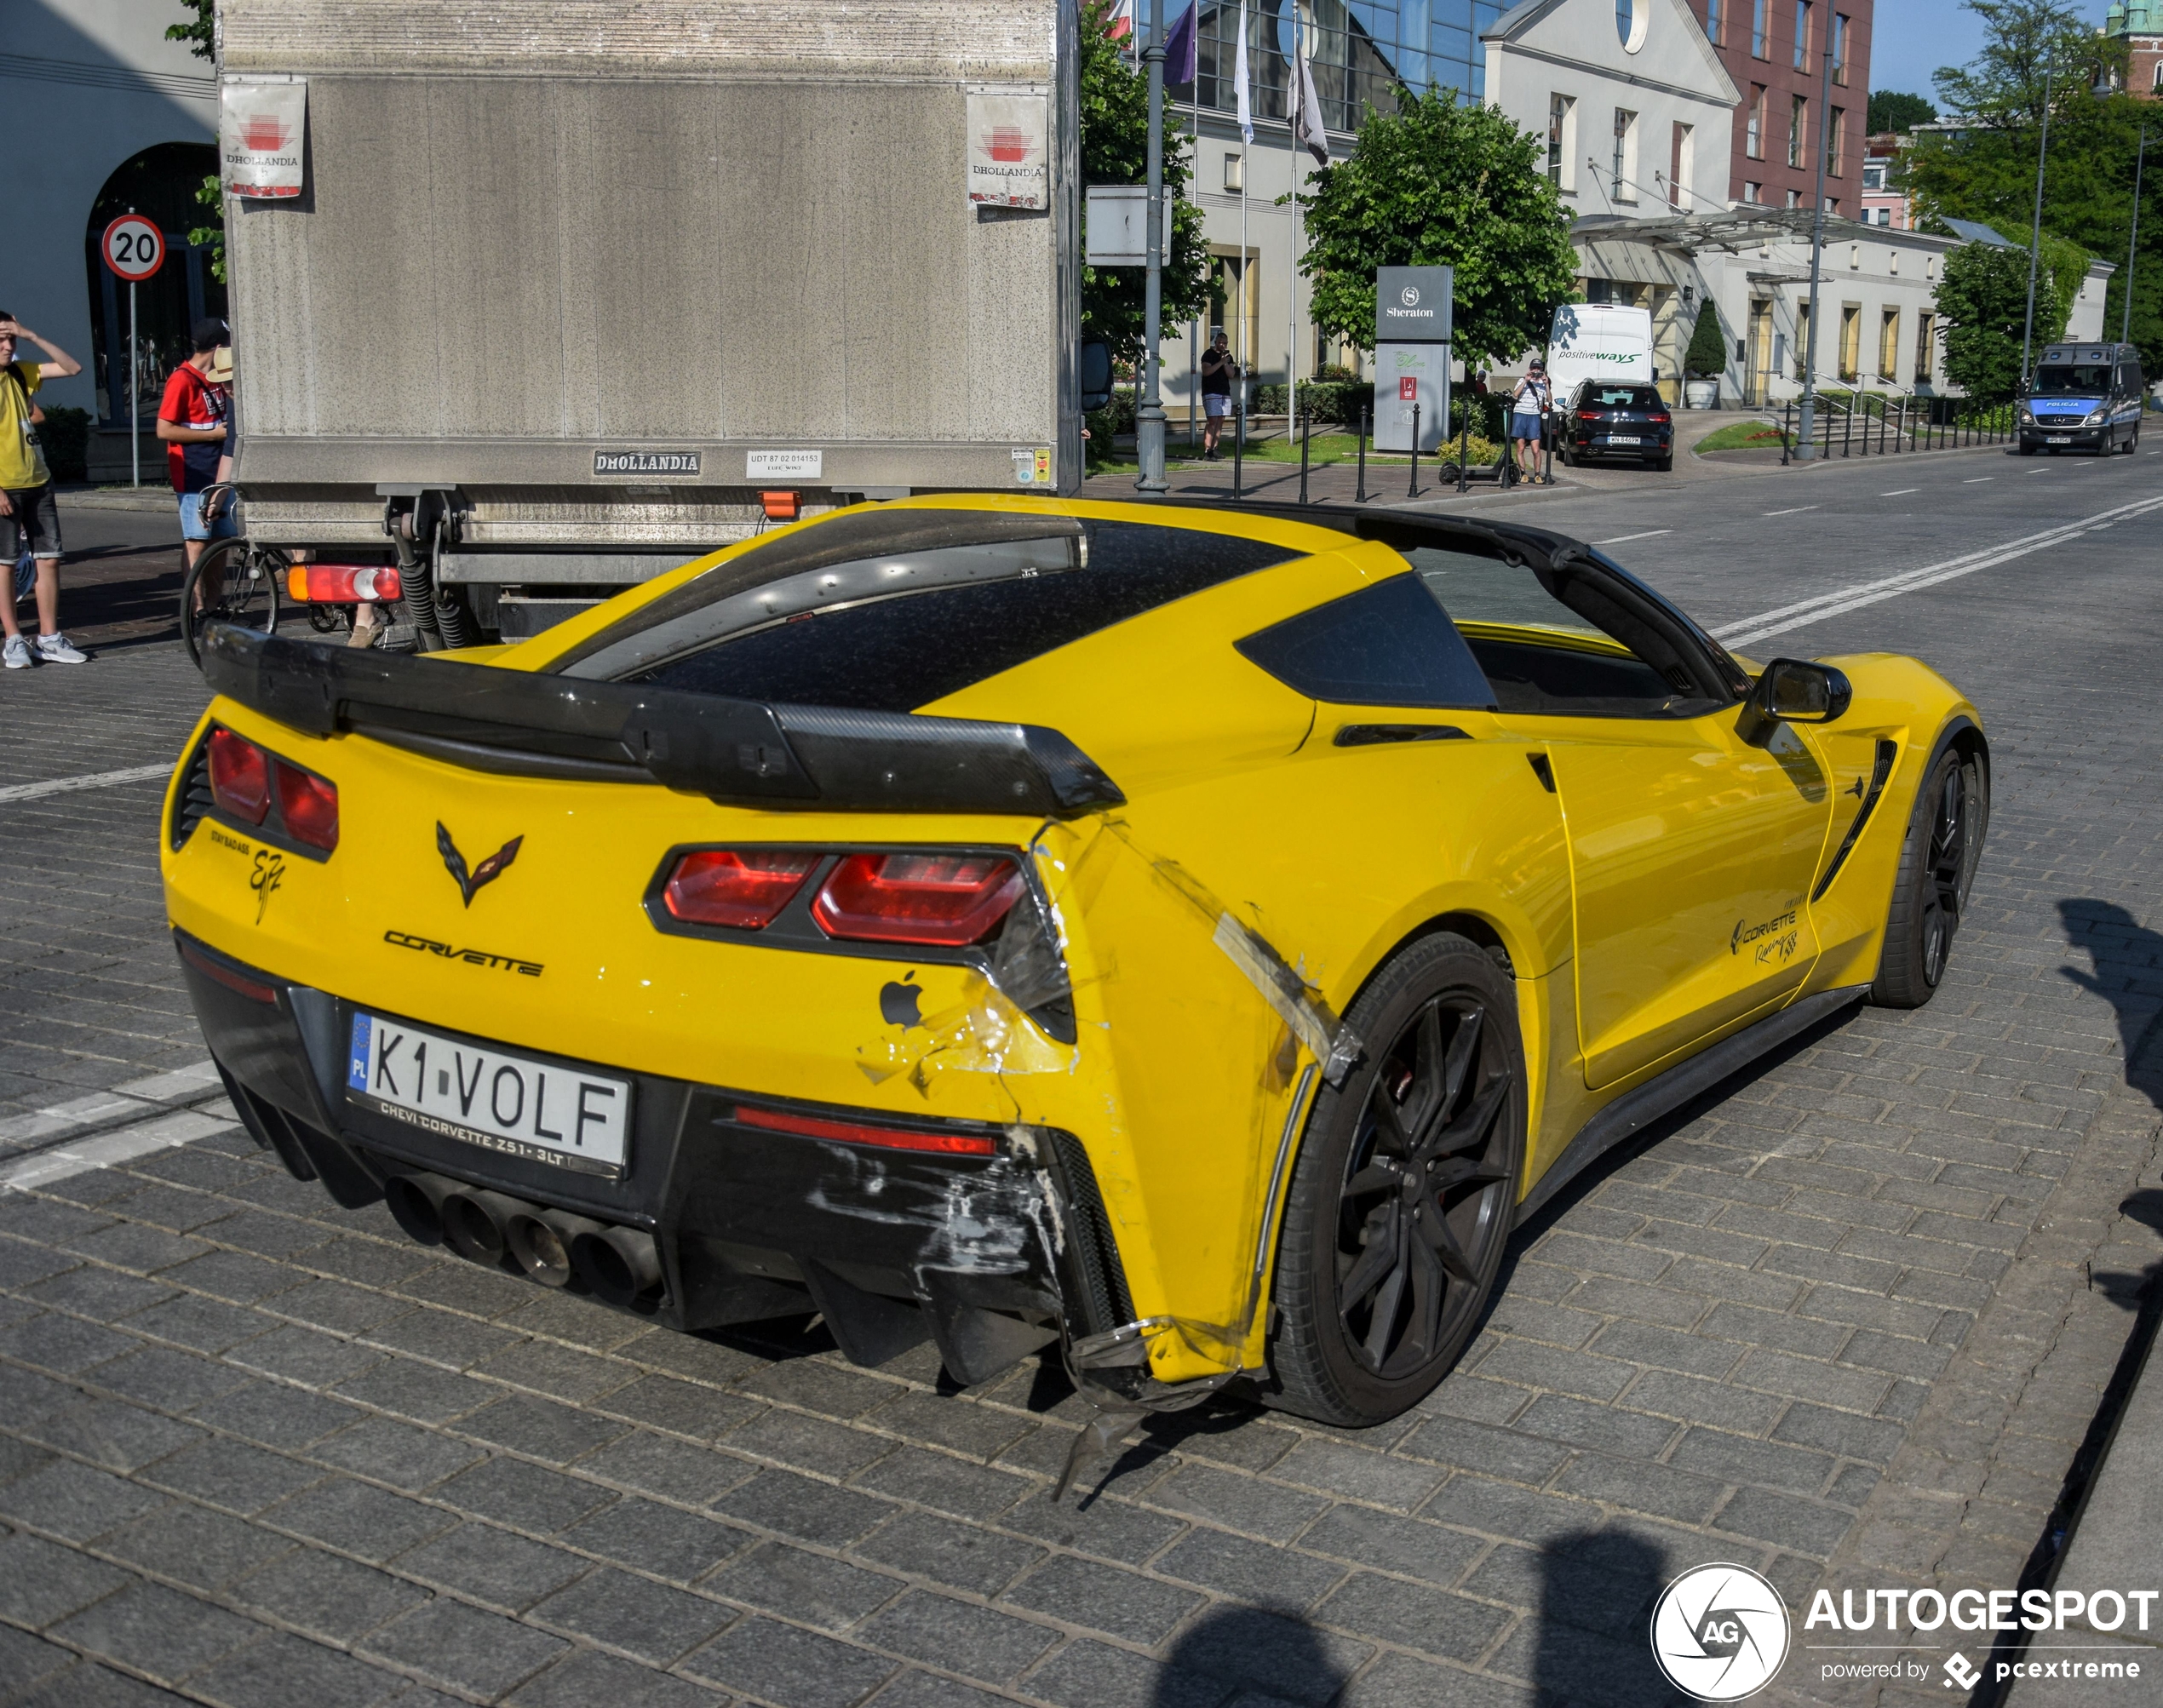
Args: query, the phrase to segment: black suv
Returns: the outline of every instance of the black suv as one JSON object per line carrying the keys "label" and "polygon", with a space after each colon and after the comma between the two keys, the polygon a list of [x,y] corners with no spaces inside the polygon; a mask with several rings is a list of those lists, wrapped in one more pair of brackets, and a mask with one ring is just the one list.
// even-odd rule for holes
{"label": "black suv", "polygon": [[1562,416],[1558,435],[1563,461],[1572,467],[1595,458],[1625,458],[1664,472],[1672,467],[1672,430],[1671,410],[1653,384],[1587,380],[1579,384]]}

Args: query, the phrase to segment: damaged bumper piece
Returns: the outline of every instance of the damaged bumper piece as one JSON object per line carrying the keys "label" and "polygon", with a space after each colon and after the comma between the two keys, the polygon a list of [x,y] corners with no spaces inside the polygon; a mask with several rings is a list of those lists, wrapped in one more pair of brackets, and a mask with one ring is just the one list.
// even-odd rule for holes
{"label": "damaged bumper piece", "polygon": [[394,1119],[345,1091],[353,1006],[330,994],[278,978],[175,932],[185,977],[214,1057],[245,1127],[300,1180],[317,1180],[345,1208],[382,1201],[411,1237],[686,1332],[818,1311],[847,1357],[873,1366],[929,1339],[957,1382],[980,1384],[1053,1341],[1088,1346],[1133,1321],[1127,1282],[1086,1150],[1072,1135],[1053,1128],[939,1120],[908,1122],[634,1074],[629,1166],[615,1179],[488,1149]]}

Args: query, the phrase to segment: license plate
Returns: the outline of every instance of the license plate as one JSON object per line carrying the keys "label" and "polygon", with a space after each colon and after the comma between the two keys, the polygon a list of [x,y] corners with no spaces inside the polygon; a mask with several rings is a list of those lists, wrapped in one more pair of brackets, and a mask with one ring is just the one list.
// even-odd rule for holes
{"label": "license plate", "polygon": [[1610,434],[1607,439],[1607,443],[1613,445],[1638,445],[1642,443],[1640,436],[1631,435]]}
{"label": "license plate", "polygon": [[623,1174],[626,1158],[632,1088],[628,1081],[598,1074],[541,1063],[502,1050],[455,1040],[408,1023],[357,1012],[353,1017],[347,1088],[355,1102],[416,1128],[505,1154],[612,1178]]}
{"label": "license plate", "polygon": [[2069,444],[2073,442],[2071,434],[2051,435],[2046,438],[2046,443],[2052,444]]}

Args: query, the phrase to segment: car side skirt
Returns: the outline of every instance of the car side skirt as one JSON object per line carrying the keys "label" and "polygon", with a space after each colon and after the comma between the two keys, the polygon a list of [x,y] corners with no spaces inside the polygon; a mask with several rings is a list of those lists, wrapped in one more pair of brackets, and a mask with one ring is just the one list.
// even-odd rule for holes
{"label": "car side skirt", "polygon": [[1865,998],[1870,987],[1862,983],[1829,990],[1803,998],[1608,1103],[1581,1127],[1519,1205],[1516,1220],[1520,1226],[1537,1214],[1575,1176],[1609,1150],[1631,1139],[1651,1122],[1676,1109],[1816,1023]]}

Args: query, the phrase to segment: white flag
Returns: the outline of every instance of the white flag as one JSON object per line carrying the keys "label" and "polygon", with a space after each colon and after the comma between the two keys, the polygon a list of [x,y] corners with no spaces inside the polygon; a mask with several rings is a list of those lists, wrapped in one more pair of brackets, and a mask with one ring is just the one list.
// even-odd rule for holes
{"label": "white flag", "polygon": [[1327,166],[1331,158],[1317,94],[1303,40],[1299,46],[1293,124],[1294,137],[1306,146],[1319,165]]}
{"label": "white flag", "polygon": [[1250,146],[1254,137],[1250,102],[1247,12],[1243,0],[1239,13],[1235,74],[1237,120],[1244,141]]}

